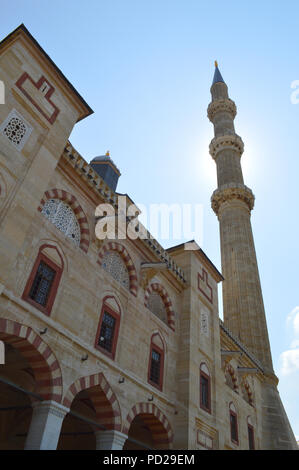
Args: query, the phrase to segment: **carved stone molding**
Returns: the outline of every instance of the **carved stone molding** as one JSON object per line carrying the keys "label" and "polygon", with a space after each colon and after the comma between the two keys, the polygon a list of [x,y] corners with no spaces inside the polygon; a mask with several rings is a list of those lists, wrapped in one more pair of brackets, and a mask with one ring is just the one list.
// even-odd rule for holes
{"label": "carved stone molding", "polygon": [[228,99],[219,99],[211,102],[208,107],[207,114],[210,121],[213,122],[215,115],[221,112],[226,112],[231,114],[233,120],[235,118],[237,111],[237,109],[235,103],[231,99],[227,98]]}
{"label": "carved stone molding", "polygon": [[140,284],[145,290],[151,280],[159,271],[163,271],[167,269],[167,265],[165,263],[161,263],[157,262],[158,263],[142,263],[141,265],[141,269]]}
{"label": "carved stone molding", "polygon": [[219,211],[220,206],[225,202],[232,200],[240,200],[246,203],[249,209],[252,210],[254,206],[254,196],[252,192],[249,188],[244,185],[239,186],[235,185],[233,186],[223,187],[214,191],[212,195],[211,202],[212,208],[217,215]]}
{"label": "carved stone molding", "polygon": [[51,414],[60,418],[64,418],[67,413],[69,412],[69,408],[66,407],[54,401],[49,400],[49,401],[36,402],[32,403],[32,407],[37,410],[36,415],[38,413],[40,415],[44,414],[48,415]]}
{"label": "carved stone molding", "polygon": [[225,369],[226,367],[231,361],[233,359],[242,357],[243,353],[239,350],[227,350],[221,349],[221,356],[222,368]]}
{"label": "carved stone molding", "polygon": [[259,373],[259,369],[258,368],[248,367],[242,367],[238,366],[237,369],[238,374],[244,379],[249,375],[255,375]]}
{"label": "carved stone molding", "polygon": [[216,160],[217,156],[221,151],[230,149],[236,151],[241,156],[244,150],[244,144],[241,138],[236,134],[230,134],[232,135],[227,134],[213,138],[210,144],[209,149],[210,155]]}

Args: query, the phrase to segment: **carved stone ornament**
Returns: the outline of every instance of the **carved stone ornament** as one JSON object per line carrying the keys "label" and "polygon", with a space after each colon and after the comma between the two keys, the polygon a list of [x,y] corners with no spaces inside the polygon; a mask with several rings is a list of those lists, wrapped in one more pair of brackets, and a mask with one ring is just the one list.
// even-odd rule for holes
{"label": "carved stone ornament", "polygon": [[230,134],[232,135],[227,134],[213,138],[210,144],[209,149],[210,155],[216,160],[217,156],[221,151],[230,149],[236,151],[241,156],[244,150],[244,144],[242,140],[239,136],[235,134]]}
{"label": "carved stone ornament", "polygon": [[226,112],[231,114],[233,120],[235,118],[237,111],[237,109],[235,103],[231,99],[227,98],[228,99],[218,99],[214,101],[211,102],[208,107],[207,114],[210,121],[213,122],[215,115],[222,112]]}
{"label": "carved stone ornament", "polygon": [[163,271],[167,269],[167,265],[164,263],[159,263],[161,262],[155,263],[145,263],[145,262],[141,264],[141,275],[140,280],[141,286],[145,289],[148,285],[151,280],[159,271]]}
{"label": "carved stone ornament", "polygon": [[240,200],[246,203],[249,209],[252,210],[254,206],[254,196],[251,190],[247,186],[243,185],[237,185],[230,186],[222,187],[222,189],[218,189],[214,191],[212,195],[211,202],[212,208],[217,215],[221,205],[225,202],[232,200]]}

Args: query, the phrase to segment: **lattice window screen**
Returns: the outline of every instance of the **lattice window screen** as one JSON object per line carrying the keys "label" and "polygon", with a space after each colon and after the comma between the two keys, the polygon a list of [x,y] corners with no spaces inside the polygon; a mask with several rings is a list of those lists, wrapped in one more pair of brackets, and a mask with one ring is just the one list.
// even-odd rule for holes
{"label": "lattice window screen", "polygon": [[123,260],[120,255],[116,252],[112,251],[107,251],[104,256],[101,264],[104,269],[116,280],[126,288],[129,289],[130,285],[129,274],[125,264]]}
{"label": "lattice window screen", "polygon": [[17,110],[12,110],[7,117],[0,127],[0,131],[18,150],[22,149],[30,135],[32,131],[32,127],[28,124],[21,114],[16,111]]}
{"label": "lattice window screen", "polygon": [[72,208],[62,201],[58,199],[48,199],[44,205],[42,210],[42,214],[43,214],[60,230],[68,237],[79,247],[80,241],[80,227]]}

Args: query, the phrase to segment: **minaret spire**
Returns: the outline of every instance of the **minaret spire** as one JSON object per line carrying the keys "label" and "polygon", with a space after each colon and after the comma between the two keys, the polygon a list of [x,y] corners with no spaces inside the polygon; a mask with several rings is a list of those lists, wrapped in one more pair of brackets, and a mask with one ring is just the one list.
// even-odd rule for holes
{"label": "minaret spire", "polygon": [[215,59],[215,69],[213,81],[213,85],[214,83],[223,82],[224,84],[224,81],[221,74],[219,69],[218,67],[218,63]]}

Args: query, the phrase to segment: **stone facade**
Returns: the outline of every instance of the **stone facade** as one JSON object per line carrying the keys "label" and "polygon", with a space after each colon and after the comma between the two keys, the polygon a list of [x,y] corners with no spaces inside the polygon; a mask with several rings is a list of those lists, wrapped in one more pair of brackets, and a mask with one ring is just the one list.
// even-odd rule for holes
{"label": "stone facade", "polygon": [[[184,244],[165,250],[153,238],[139,239],[98,240],[95,235],[96,209],[100,203],[108,203],[117,209],[118,196],[73,147],[68,139],[75,123],[91,114],[92,110],[22,25],[0,43],[0,79],[5,83],[6,101],[0,108],[0,338],[5,344],[5,364],[0,366],[1,427],[3,431],[0,449],[232,449],[295,448],[296,443],[280,402],[273,373],[269,373],[269,357],[259,349],[253,350],[243,337],[230,330],[231,322],[219,320],[217,286],[224,278],[201,249],[187,250]],[[238,217],[248,219],[250,210],[245,199],[251,200],[251,192],[240,187],[232,200]],[[210,110],[214,120],[223,112],[229,125],[235,109],[233,102],[224,102]],[[223,196],[213,198],[219,218],[226,219]],[[240,149],[240,141],[233,138],[229,148]],[[272,440],[271,426],[278,423],[280,428]],[[215,156],[224,142],[213,145]],[[218,172],[224,175],[227,171],[224,166]],[[240,173],[235,160],[235,175]],[[254,345],[260,340],[253,336]]]}

